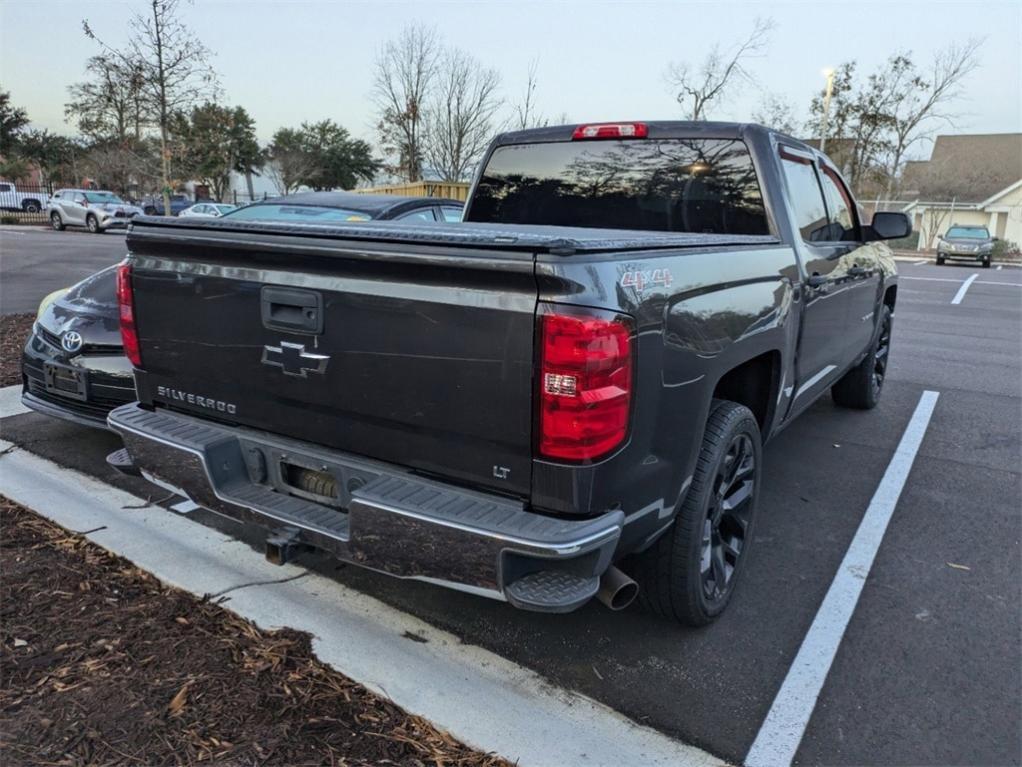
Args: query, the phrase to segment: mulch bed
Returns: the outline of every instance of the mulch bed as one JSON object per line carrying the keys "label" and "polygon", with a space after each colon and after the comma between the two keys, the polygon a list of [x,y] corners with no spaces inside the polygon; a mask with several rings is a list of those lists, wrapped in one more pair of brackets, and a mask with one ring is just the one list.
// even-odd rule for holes
{"label": "mulch bed", "polygon": [[32,313],[0,315],[0,388],[21,382],[21,352],[30,333],[35,317]]}
{"label": "mulch bed", "polygon": [[0,763],[12,765],[379,765],[504,767],[507,761],[475,751],[327,667],[313,656],[308,635],[290,630],[265,632],[213,603],[169,587],[124,560],[0,496],[0,656],[4,670],[0,682]]}

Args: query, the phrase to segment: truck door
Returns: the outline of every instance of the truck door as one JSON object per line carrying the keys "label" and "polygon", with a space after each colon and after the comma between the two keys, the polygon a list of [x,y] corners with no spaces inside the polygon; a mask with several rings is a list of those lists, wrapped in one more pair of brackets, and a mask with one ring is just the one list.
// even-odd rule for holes
{"label": "truck door", "polygon": [[832,247],[841,254],[840,258],[846,263],[848,310],[845,333],[847,341],[847,352],[849,359],[855,359],[870,346],[875,326],[875,310],[878,302],[880,283],[879,265],[876,253],[877,245],[863,243],[860,223],[857,219],[857,208],[846,186],[838,173],[826,163],[822,162],[818,166],[820,171],[819,178],[823,189],[828,212],[830,236],[836,241]]}
{"label": "truck door", "polygon": [[801,236],[801,242],[797,244],[804,268],[801,296],[803,303],[803,319],[796,365],[796,381],[792,398],[792,415],[813,400],[813,395],[829,386],[843,370],[849,358],[848,320],[851,296],[850,262],[846,257],[855,244],[840,241],[838,231],[831,224],[814,158],[800,151],[785,147],[780,150],[782,168],[795,227]]}

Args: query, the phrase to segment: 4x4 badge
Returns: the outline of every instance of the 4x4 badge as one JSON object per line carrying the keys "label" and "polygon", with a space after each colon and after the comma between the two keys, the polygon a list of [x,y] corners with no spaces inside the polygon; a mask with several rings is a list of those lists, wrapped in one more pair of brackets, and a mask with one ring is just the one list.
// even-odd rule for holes
{"label": "4x4 badge", "polygon": [[304,345],[287,342],[281,342],[279,346],[264,345],[261,364],[280,367],[286,375],[306,378],[309,373],[323,374],[330,359],[328,355],[315,354],[306,352]]}

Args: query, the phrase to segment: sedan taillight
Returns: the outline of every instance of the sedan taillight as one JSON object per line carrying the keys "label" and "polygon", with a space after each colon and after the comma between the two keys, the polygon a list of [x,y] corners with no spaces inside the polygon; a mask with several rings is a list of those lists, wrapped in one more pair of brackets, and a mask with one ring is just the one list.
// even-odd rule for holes
{"label": "sedan taillight", "polygon": [[540,320],[541,352],[538,399],[539,405],[539,453],[542,457],[574,461],[591,460],[605,455],[622,443],[628,432],[633,374],[634,330],[631,318],[611,313],[547,305],[541,308]]}
{"label": "sedan taillight", "polygon": [[142,367],[139,341],[135,321],[132,281],[132,266],[127,263],[123,263],[118,266],[116,289],[119,311],[121,335],[125,354],[134,367]]}

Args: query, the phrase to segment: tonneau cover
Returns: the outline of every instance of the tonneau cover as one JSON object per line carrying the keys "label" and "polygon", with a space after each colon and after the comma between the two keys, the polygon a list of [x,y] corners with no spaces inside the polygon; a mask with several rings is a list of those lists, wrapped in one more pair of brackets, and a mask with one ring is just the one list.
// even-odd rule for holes
{"label": "tonneau cover", "polygon": [[169,234],[175,238],[188,237],[230,240],[233,233],[251,241],[253,234],[281,235],[314,238],[478,248],[489,248],[548,253],[556,255],[658,249],[759,246],[779,244],[779,239],[772,235],[753,235],[674,233],[571,227],[469,223],[440,223],[423,225],[389,222],[363,222],[330,224],[305,224],[247,221],[231,222],[229,218],[204,220],[137,216],[129,227],[128,240],[129,250],[133,240],[153,240]]}

